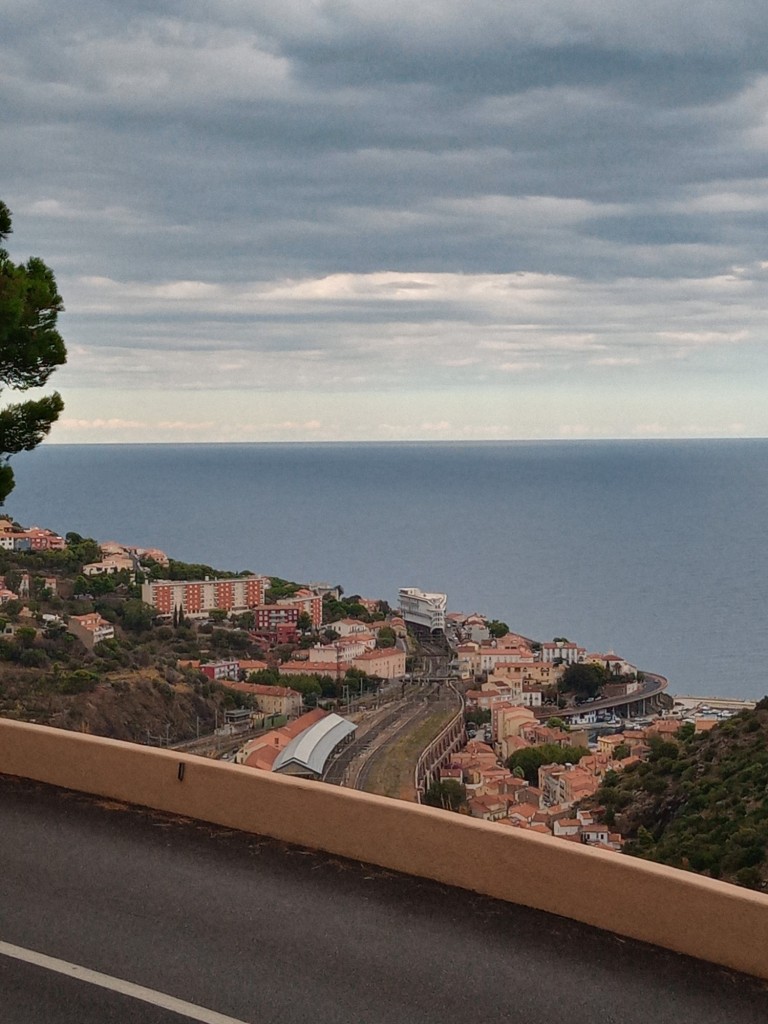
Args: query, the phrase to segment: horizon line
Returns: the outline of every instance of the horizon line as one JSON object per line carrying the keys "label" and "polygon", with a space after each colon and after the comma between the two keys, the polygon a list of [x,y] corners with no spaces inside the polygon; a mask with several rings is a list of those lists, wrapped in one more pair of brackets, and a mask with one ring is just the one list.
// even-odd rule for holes
{"label": "horizon line", "polygon": [[298,438],[229,440],[214,439],[208,440],[169,439],[165,440],[104,440],[70,441],[44,440],[39,447],[121,446],[132,445],[150,446],[257,445],[297,445],[306,444],[331,446],[342,445],[398,445],[403,444],[442,445],[570,443],[659,442],[741,441],[768,440],[768,435],[759,434],[751,435],[666,435],[568,436],[493,438],[424,438],[360,439],[356,438],[342,439]]}

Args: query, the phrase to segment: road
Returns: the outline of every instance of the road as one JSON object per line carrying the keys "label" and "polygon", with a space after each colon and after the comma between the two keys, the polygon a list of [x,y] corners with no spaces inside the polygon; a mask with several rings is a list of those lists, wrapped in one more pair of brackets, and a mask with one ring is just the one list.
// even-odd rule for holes
{"label": "road", "polygon": [[[763,1024],[768,1017],[768,989],[753,980],[561,919],[451,888],[198,823],[191,823],[0,777],[0,1020],[5,1024],[182,1024],[185,1020],[254,1024],[520,1024],[649,1024]],[[33,964],[15,958],[13,948],[32,952]],[[66,975],[38,954],[63,962]],[[628,913],[643,913],[627,894]],[[177,999],[173,1011],[155,1003]]]}
{"label": "road", "polygon": [[566,718],[592,711],[599,711],[610,710],[618,706],[653,698],[664,692],[669,684],[666,678],[653,673],[645,673],[645,679],[640,685],[637,691],[627,696],[611,698],[601,698],[581,705],[559,709],[555,705],[535,709],[535,714],[540,718],[555,716]]}

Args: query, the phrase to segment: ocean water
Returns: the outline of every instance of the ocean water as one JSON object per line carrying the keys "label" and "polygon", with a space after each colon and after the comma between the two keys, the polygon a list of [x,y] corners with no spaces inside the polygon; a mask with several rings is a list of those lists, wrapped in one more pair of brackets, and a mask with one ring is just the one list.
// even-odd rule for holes
{"label": "ocean water", "polygon": [[641,667],[667,675],[672,692],[759,698],[768,691],[765,648],[768,611],[768,440],[446,443],[440,444],[45,445],[14,460],[17,484],[5,507],[17,520],[109,540],[160,547],[174,557],[232,570],[249,569],[296,580],[341,583],[347,593],[395,600],[400,585],[447,592],[450,610],[479,611],[508,622],[513,629],[541,641],[564,635],[595,651],[613,649]]}

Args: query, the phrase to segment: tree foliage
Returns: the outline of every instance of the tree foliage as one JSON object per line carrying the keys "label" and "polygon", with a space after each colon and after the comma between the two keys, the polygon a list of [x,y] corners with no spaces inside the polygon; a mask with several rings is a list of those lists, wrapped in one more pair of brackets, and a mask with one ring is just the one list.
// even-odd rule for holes
{"label": "tree foliage", "polygon": [[424,797],[424,803],[428,805],[454,811],[459,811],[467,806],[467,797],[466,786],[454,779],[447,779],[434,782],[427,790]]}
{"label": "tree foliage", "polygon": [[763,890],[768,882],[768,704],[742,712],[703,735],[682,727],[674,740],[652,739],[648,762],[630,766],[605,781],[592,802],[604,808],[605,820],[615,824],[628,841],[623,852]]}
{"label": "tree foliage", "polygon": [[[53,273],[40,258],[32,257],[24,264],[13,263],[5,249],[0,246],[0,392],[6,387],[19,392],[44,386],[55,368],[66,361],[65,345],[56,328],[57,315],[64,309]],[[55,392],[41,398],[11,403],[0,411],[0,505],[14,487],[13,471],[7,462],[13,455],[34,449],[48,433],[63,409],[63,403],[59,394]],[[0,201],[0,244],[11,231],[11,215],[6,205]]]}
{"label": "tree foliage", "polygon": [[574,693],[577,699],[584,699],[596,696],[600,691],[602,687],[609,679],[609,675],[602,666],[595,664],[574,663],[568,666],[564,672],[558,684],[560,691],[568,693]]}
{"label": "tree foliage", "polygon": [[365,622],[371,622],[373,617],[364,605],[360,603],[359,595],[352,595],[351,597],[338,599],[329,594],[323,597],[323,624],[329,624],[348,617]]}
{"label": "tree foliage", "polygon": [[542,765],[551,764],[577,764],[581,757],[590,755],[589,749],[582,747],[568,747],[562,748],[558,745],[549,743],[520,749],[512,754],[506,761],[507,768],[514,773],[515,769],[521,768],[527,781],[532,785],[536,785],[538,781],[538,770]]}
{"label": "tree foliage", "polygon": [[382,649],[395,647],[397,638],[393,629],[389,626],[383,626],[378,631],[377,636],[376,647]]}

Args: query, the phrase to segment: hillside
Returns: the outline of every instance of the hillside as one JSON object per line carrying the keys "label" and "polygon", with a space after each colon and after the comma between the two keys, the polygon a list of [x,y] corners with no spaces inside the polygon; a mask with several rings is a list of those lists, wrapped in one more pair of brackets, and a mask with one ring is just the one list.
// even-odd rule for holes
{"label": "hillside", "polygon": [[603,818],[628,838],[625,853],[762,890],[768,889],[768,698],[764,698],[753,711],[744,711],[706,733],[693,734],[693,725],[683,726],[675,741],[655,741],[648,762],[635,764],[618,773],[611,773],[591,803],[604,808]]}
{"label": "hillside", "polygon": [[[244,631],[233,628],[194,630],[187,624],[154,626],[153,611],[140,600],[140,573],[119,572],[109,576],[83,577],[83,565],[101,556],[97,542],[69,533],[66,550],[20,552],[0,549],[0,574],[3,586],[18,594],[25,577],[28,595],[5,601],[0,608],[0,712],[2,716],[133,741],[174,742],[212,731],[226,708],[236,706],[243,699],[193,670],[179,670],[178,659],[195,659],[258,656],[262,653]],[[114,627],[115,637],[88,650],[64,627],[68,616],[89,614],[95,610]],[[147,563],[144,574],[197,578],[217,573],[210,567],[172,561],[166,568]]]}
{"label": "hillside", "polygon": [[[386,602],[365,605],[357,595],[341,599],[341,589],[322,598],[322,622],[313,625],[309,612],[294,608],[294,626],[283,633],[257,628],[253,610],[211,608],[204,616],[164,615],[142,600],[142,583],[157,579],[186,580],[226,579],[254,574],[225,572],[206,565],[175,561],[156,549],[125,548],[114,542],[100,543],[70,532],[63,538],[39,527],[25,528],[0,515],[0,715],[122,739],[172,743],[212,731],[228,708],[254,705],[255,698],[212,680],[199,668],[201,662],[238,662],[237,675],[268,685],[280,685],[279,664],[322,641],[338,636],[332,625],[349,614],[379,626],[376,647],[394,646],[396,633],[385,624]],[[375,689],[381,680],[360,668],[349,667],[344,678],[293,672],[289,683],[311,707],[320,699],[339,701],[349,685],[365,690]],[[267,606],[302,591],[302,584],[270,576],[264,597]],[[99,632],[88,633],[80,620],[90,615],[90,628]],[[31,549],[32,542],[53,546]]]}

